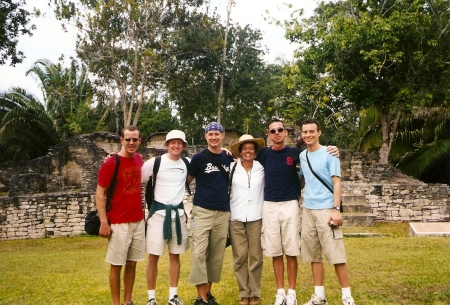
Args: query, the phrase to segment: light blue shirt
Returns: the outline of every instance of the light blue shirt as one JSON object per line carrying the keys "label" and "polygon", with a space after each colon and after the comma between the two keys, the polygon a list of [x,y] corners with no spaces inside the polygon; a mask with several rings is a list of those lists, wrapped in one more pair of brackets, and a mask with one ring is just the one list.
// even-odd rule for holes
{"label": "light blue shirt", "polygon": [[[300,175],[303,175],[305,179],[305,183],[303,199],[303,207],[310,209],[321,209],[332,208],[334,205],[334,199],[333,195],[312,173],[308,165],[306,157],[306,150],[300,153]],[[333,186],[331,178],[333,176],[341,177],[340,168],[340,161],[338,157],[333,156],[326,151],[326,146],[322,146],[321,148],[313,152],[308,152],[308,157],[312,168],[317,175],[333,189]]]}

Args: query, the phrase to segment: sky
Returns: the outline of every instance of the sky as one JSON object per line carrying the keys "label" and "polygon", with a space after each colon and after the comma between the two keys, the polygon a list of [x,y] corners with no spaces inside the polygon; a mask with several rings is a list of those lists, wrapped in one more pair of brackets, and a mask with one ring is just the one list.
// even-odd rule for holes
{"label": "sky", "polygon": [[[26,8],[32,10],[36,6],[46,13],[45,17],[33,18],[31,23],[36,25],[37,29],[33,32],[33,36],[20,36],[17,49],[23,51],[26,57],[22,63],[12,67],[7,64],[0,66],[0,91],[4,91],[12,87],[18,86],[32,93],[42,100],[42,94],[39,87],[39,83],[31,75],[25,76],[27,70],[31,68],[36,61],[42,59],[47,59],[56,64],[63,54],[67,68],[71,56],[76,58],[75,47],[75,40],[76,34],[73,28],[69,28],[66,34],[61,28],[60,22],[55,19],[51,10],[47,8],[47,0],[27,0]],[[296,46],[289,43],[284,37],[284,30],[263,20],[265,16],[271,16],[279,19],[288,18],[288,12],[283,7],[283,2],[274,0],[235,0],[236,3],[231,12],[231,20],[243,26],[251,24],[253,28],[260,29],[263,33],[262,45],[267,46],[270,51],[263,59],[270,63],[275,62],[278,57],[290,61]],[[316,5],[315,0],[296,0],[295,8],[303,8],[306,15],[310,15]],[[217,7],[217,12],[225,19],[226,13],[227,0],[212,0],[212,6]]]}

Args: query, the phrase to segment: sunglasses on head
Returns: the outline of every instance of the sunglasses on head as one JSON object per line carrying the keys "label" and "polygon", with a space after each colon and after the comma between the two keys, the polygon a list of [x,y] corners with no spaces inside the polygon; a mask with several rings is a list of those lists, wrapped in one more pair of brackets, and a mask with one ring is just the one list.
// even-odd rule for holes
{"label": "sunglasses on head", "polygon": [[275,134],[276,132],[280,133],[284,131],[285,129],[280,127],[278,128],[272,129],[269,131],[271,134]]}
{"label": "sunglasses on head", "polygon": [[134,142],[138,142],[139,140],[139,138],[125,138],[123,139],[127,142],[133,141]]}

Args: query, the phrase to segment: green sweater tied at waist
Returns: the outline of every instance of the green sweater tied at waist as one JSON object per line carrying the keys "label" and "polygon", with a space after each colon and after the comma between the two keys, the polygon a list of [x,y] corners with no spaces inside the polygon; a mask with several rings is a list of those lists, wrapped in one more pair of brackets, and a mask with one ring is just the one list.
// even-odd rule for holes
{"label": "green sweater tied at waist", "polygon": [[157,211],[161,210],[165,210],[165,218],[163,224],[163,230],[164,240],[168,240],[172,239],[171,213],[172,210],[175,210],[176,217],[175,218],[176,229],[177,239],[177,244],[180,245],[182,241],[181,223],[180,219],[179,210],[180,209],[184,210],[183,202],[175,206],[173,205],[167,205],[153,200],[150,210],[149,214],[149,218]]}

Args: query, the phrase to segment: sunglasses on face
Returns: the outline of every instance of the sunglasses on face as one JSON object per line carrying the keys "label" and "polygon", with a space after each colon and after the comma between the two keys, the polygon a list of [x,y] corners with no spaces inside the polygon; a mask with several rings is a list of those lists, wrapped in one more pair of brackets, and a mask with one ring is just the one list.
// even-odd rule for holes
{"label": "sunglasses on face", "polygon": [[125,138],[123,139],[127,142],[133,141],[134,142],[138,142],[139,140],[139,138]]}
{"label": "sunglasses on face", "polygon": [[272,129],[269,131],[271,134],[275,134],[276,132],[280,133],[284,131],[285,129],[280,127],[278,128]]}

